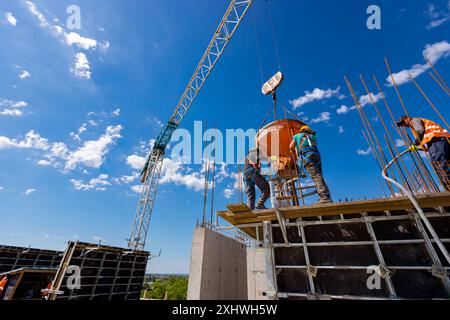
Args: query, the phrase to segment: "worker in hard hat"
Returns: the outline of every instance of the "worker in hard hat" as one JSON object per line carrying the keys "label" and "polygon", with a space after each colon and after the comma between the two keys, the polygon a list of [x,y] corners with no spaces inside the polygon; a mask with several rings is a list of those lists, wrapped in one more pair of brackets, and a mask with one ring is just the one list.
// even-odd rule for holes
{"label": "worker in hard hat", "polygon": [[305,125],[301,128],[299,133],[294,136],[290,146],[291,152],[296,150],[299,158],[298,163],[300,177],[302,175],[304,167],[314,182],[316,186],[319,197],[319,203],[331,203],[332,201],[330,192],[326,182],[323,176],[321,157],[317,144],[317,134],[310,127]]}
{"label": "worker in hard hat", "polygon": [[397,121],[397,126],[402,127],[410,127],[415,138],[415,143],[408,149],[413,152],[417,152],[421,149],[428,152],[433,164],[437,170],[439,177],[448,192],[450,189],[450,170],[449,166],[450,156],[450,135],[448,131],[433,121],[421,118],[414,118],[407,116],[403,116]]}
{"label": "worker in hard hat", "polygon": [[[259,154],[259,149],[252,149],[249,153],[245,160],[244,175],[244,180],[246,187],[246,192],[248,200],[248,207],[252,210],[262,210],[267,209],[265,206],[266,201],[270,198],[270,186],[266,179],[261,175],[261,166]],[[255,206],[256,196],[256,188],[257,186],[261,193],[261,195],[258,201]]]}

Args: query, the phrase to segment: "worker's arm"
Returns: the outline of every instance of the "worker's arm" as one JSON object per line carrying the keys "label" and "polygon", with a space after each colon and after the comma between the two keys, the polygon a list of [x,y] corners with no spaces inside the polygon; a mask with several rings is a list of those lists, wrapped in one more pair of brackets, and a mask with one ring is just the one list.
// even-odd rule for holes
{"label": "worker's arm", "polygon": [[292,152],[294,152],[296,148],[297,144],[295,139],[294,138],[291,142],[290,147],[289,145],[289,150]]}
{"label": "worker's arm", "polygon": [[414,119],[411,120],[412,127],[413,129],[417,134],[415,144],[419,146],[424,137],[425,133],[425,127],[423,122],[419,119],[414,118]]}

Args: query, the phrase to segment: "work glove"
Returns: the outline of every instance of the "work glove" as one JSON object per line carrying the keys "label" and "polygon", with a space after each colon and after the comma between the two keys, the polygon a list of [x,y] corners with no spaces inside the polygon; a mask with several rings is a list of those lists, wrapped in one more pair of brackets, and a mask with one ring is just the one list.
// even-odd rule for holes
{"label": "work glove", "polygon": [[408,151],[415,153],[419,152],[419,147],[417,145],[413,145],[407,149],[409,150]]}

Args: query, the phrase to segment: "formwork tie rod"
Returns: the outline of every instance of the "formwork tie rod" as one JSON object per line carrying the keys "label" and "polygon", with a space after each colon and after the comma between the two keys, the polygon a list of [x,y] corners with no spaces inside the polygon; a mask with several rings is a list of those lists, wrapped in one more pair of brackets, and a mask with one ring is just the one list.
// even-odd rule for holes
{"label": "formwork tie rod", "polygon": [[405,150],[394,158],[383,170],[382,173],[383,178],[396,186],[401,189],[410,200],[413,204],[417,211],[421,219],[424,223],[438,246],[445,257],[448,263],[450,263],[450,255],[442,241],[440,239],[438,235],[423,211],[414,195],[402,185],[398,182],[387,176],[387,170],[402,157],[406,154],[410,153],[410,150]]}

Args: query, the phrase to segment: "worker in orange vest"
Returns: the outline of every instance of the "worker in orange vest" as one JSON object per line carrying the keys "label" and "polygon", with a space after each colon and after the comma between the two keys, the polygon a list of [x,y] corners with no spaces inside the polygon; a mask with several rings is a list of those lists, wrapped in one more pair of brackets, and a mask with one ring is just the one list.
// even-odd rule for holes
{"label": "worker in orange vest", "polygon": [[4,299],[3,298],[4,292],[8,283],[8,278],[9,277],[5,276],[0,280],[0,300]]}
{"label": "worker in orange vest", "polygon": [[53,285],[53,281],[50,281],[47,286],[46,289],[42,290],[41,293],[42,291],[41,297],[42,295],[42,300],[48,300],[50,295],[50,290],[51,290]]}
{"label": "worker in orange vest", "polygon": [[438,124],[430,120],[419,118],[414,118],[407,116],[402,116],[397,123],[397,126],[402,127],[410,127],[415,138],[415,143],[408,149],[413,152],[419,152],[419,147],[423,150],[428,152],[433,163],[438,172],[439,177],[447,191],[450,191],[450,170],[449,166],[450,156],[450,133]]}

